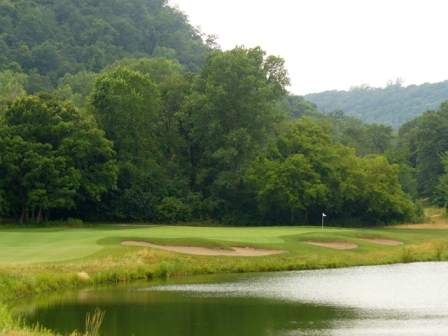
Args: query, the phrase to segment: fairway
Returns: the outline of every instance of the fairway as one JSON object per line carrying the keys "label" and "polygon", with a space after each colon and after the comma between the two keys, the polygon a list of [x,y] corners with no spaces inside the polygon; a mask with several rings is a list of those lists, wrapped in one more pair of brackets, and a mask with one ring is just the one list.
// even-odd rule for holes
{"label": "fairway", "polygon": [[[285,242],[282,236],[302,234],[322,231],[320,227],[265,227],[249,228],[205,227],[161,226],[140,227],[136,226],[106,226],[102,227],[87,228],[25,229],[10,229],[0,230],[0,262],[29,263],[63,261],[76,259],[92,255],[105,247],[98,244],[98,240],[111,237],[172,238],[198,238],[252,244],[281,244]],[[343,229],[325,228],[325,232],[339,232]]]}

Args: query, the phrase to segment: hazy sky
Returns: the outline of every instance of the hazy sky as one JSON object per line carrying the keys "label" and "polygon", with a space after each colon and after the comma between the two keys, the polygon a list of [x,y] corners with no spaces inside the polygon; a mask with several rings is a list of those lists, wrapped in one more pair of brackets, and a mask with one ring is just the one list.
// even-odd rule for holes
{"label": "hazy sky", "polygon": [[237,45],[252,47],[259,45],[270,54],[284,57],[293,85],[288,89],[294,94],[304,94],[329,90],[347,90],[350,86],[364,83],[376,87],[383,87],[388,80],[400,77],[405,80],[404,85],[440,82],[448,79],[448,44],[446,19],[448,11],[448,0],[442,0],[384,0],[279,0],[273,1],[258,0],[170,0],[170,5],[176,5],[189,16],[191,25],[201,26],[204,33],[219,35],[218,42],[224,50],[231,49]]}

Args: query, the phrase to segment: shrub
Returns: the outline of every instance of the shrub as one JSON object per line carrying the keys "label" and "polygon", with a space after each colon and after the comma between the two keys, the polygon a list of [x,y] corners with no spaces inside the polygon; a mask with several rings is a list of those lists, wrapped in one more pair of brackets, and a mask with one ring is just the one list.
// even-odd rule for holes
{"label": "shrub", "polygon": [[176,198],[172,197],[165,197],[157,208],[156,211],[156,217],[158,222],[163,223],[168,223],[185,222],[191,220],[191,216],[192,210],[190,206],[184,203],[180,200]]}

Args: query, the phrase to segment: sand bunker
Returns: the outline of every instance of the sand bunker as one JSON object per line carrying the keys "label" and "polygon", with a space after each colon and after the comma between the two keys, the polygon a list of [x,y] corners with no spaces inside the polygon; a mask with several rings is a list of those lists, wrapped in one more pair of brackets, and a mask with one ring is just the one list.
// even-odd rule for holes
{"label": "sand bunker", "polygon": [[387,245],[400,245],[404,244],[403,242],[396,240],[389,239],[385,239],[379,238],[371,239],[359,238],[362,240],[378,244]]}
{"label": "sand bunker", "polygon": [[336,249],[353,249],[358,247],[358,245],[350,242],[321,242],[305,241],[304,243],[318,246],[331,248]]}
{"label": "sand bunker", "polygon": [[246,247],[242,248],[238,247],[233,247],[233,250],[229,250],[211,249],[200,247],[174,246],[170,246],[158,245],[146,242],[130,241],[123,241],[122,244],[124,245],[128,245],[145,246],[160,249],[176,252],[191,254],[202,255],[211,255],[234,256],[263,256],[282,253],[287,251],[275,250],[267,250],[257,249]]}

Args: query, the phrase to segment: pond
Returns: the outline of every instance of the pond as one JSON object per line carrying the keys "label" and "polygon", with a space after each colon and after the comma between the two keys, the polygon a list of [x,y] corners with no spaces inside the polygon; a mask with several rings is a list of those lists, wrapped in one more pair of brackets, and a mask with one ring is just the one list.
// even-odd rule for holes
{"label": "pond", "polygon": [[104,336],[148,335],[167,336],[292,335],[448,335],[448,262],[434,263],[419,263],[306,271],[296,271],[276,273],[216,275],[103,286],[45,294],[14,302],[14,309],[27,317],[28,324],[37,323],[62,333],[78,330],[84,331],[86,314],[98,308],[106,312],[101,331]]}

